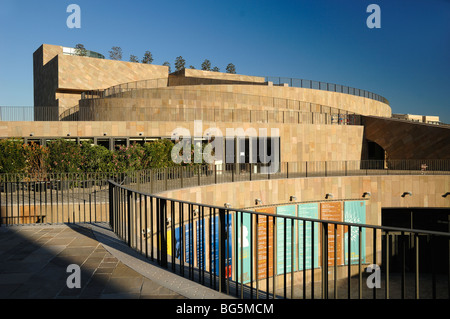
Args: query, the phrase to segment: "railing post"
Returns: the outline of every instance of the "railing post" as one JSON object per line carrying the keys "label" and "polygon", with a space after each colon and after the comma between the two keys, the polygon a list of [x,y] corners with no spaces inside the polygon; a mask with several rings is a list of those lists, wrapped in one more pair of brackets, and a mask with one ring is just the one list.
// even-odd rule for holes
{"label": "railing post", "polygon": [[289,176],[289,164],[290,163],[286,162],[286,177],[288,180]]}
{"label": "railing post", "polygon": [[214,183],[217,184],[217,165],[218,164],[214,163]]}
{"label": "railing post", "polygon": [[224,209],[219,209],[219,222],[218,226],[219,236],[219,248],[218,246],[219,252],[219,292],[225,293],[226,289],[226,242],[227,238],[226,227],[226,214]]}
{"label": "railing post", "polygon": [[109,223],[111,227],[111,229],[115,230],[114,219],[114,195],[113,197],[114,189],[112,184],[109,180]]}
{"label": "railing post", "polygon": [[168,169],[166,166],[164,169],[165,188],[166,192],[168,189]]}
{"label": "railing post", "polygon": [[131,202],[132,192],[128,190],[127,193],[127,243],[131,248],[131,206],[132,208]]}
{"label": "railing post", "polygon": [[322,274],[322,298],[324,299],[328,299],[328,223],[324,222],[322,222]]}
{"label": "railing post", "polygon": [[157,199],[158,205],[157,210],[158,208],[159,224],[159,234],[156,235],[160,238],[160,265],[163,267],[167,267],[168,262],[167,261],[167,243],[166,214],[167,200],[165,199]]}

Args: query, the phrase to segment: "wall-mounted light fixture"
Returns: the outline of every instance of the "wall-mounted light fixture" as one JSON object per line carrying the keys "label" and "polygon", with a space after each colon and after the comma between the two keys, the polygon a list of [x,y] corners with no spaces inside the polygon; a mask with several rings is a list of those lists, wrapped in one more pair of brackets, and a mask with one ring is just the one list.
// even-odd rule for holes
{"label": "wall-mounted light fixture", "polygon": [[371,193],[369,192],[364,192],[362,197],[364,198],[371,197]]}
{"label": "wall-mounted light fixture", "polygon": [[412,196],[412,193],[410,192],[405,192],[400,196],[402,197],[406,197],[407,195]]}
{"label": "wall-mounted light fixture", "polygon": [[139,136],[143,136],[143,133],[141,132],[139,132]]}
{"label": "wall-mounted light fixture", "polygon": [[260,199],[255,199],[255,203],[256,205],[261,204],[262,204],[262,200]]}
{"label": "wall-mounted light fixture", "polygon": [[290,201],[296,201],[297,199],[297,197],[295,196],[290,196]]}
{"label": "wall-mounted light fixture", "polygon": [[169,218],[166,219],[166,225],[168,226],[170,224],[171,220],[170,216]]}
{"label": "wall-mounted light fixture", "polygon": [[445,198],[449,195],[450,195],[450,192],[446,192],[446,193],[441,196]]}
{"label": "wall-mounted light fixture", "polygon": [[325,197],[326,199],[333,198],[333,194],[329,193],[327,193]]}
{"label": "wall-mounted light fixture", "polygon": [[34,133],[30,133],[30,136],[34,136]]}
{"label": "wall-mounted light fixture", "polygon": [[199,211],[198,209],[194,209],[193,213],[195,217],[196,215],[197,217],[197,215]]}
{"label": "wall-mounted light fixture", "polygon": [[226,208],[230,208],[231,206],[231,204],[227,203],[225,203],[224,206]]}
{"label": "wall-mounted light fixture", "polygon": [[71,136],[71,133],[67,133],[67,136]]}
{"label": "wall-mounted light fixture", "polygon": [[103,136],[107,136],[107,135],[106,131],[104,134],[103,132]]}

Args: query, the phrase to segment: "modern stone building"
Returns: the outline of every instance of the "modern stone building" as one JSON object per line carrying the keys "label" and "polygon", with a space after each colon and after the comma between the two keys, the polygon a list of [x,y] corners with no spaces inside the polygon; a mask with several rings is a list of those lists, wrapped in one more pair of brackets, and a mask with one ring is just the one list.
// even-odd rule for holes
{"label": "modern stone building", "polygon": [[[342,202],[358,200],[365,201],[366,224],[383,225],[383,215],[394,208],[397,212],[424,211],[432,218],[438,218],[431,210],[448,213],[450,205],[450,179],[448,163],[450,159],[450,128],[446,126],[415,122],[405,119],[393,118],[392,110],[386,98],[368,91],[336,84],[296,79],[271,78],[187,69],[172,73],[164,66],[109,60],[98,57],[77,56],[60,46],[43,44],[33,55],[34,79],[34,122],[0,122],[0,138],[18,137],[44,144],[49,140],[60,137],[81,140],[90,140],[113,149],[117,145],[128,145],[134,142],[143,143],[148,140],[172,137],[177,128],[185,128],[197,139],[207,139],[205,132],[213,127],[224,133],[231,129],[235,134],[229,138],[238,151],[231,154],[224,143],[225,161],[244,163],[258,163],[248,152],[254,146],[258,149],[262,143],[252,144],[263,132],[267,132],[267,143],[278,141],[278,152],[271,150],[281,164],[279,173],[289,175],[289,170],[301,171],[300,167],[319,167],[326,173],[315,177],[249,181],[241,181],[164,191],[159,195],[199,203],[222,206],[226,202],[237,208],[254,207],[256,197],[266,205],[286,205],[295,197],[297,202],[324,202],[332,194],[333,200]],[[409,175],[395,173],[395,160],[415,163]],[[431,175],[421,166],[426,160],[440,163]],[[382,165],[365,167],[360,163],[365,160],[378,160]],[[401,222],[407,222],[409,217],[400,217]],[[195,125],[201,120],[201,130]],[[368,237],[367,246],[373,242]]]}

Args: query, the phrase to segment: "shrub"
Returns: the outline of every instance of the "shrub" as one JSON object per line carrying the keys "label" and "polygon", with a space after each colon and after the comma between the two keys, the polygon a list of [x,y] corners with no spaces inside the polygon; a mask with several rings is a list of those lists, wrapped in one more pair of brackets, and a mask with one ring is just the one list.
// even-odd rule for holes
{"label": "shrub", "polygon": [[48,156],[47,160],[48,170],[55,173],[67,173],[80,172],[81,160],[81,147],[75,142],[62,139],[58,139],[48,143]]}
{"label": "shrub", "polygon": [[24,169],[25,172],[32,176],[39,178],[44,178],[47,172],[48,148],[42,146],[35,143],[32,143],[27,145],[23,145],[24,154],[26,161],[26,166]]}
{"label": "shrub", "polygon": [[25,154],[24,153],[23,140],[19,139],[4,139],[0,141],[0,173],[11,173],[22,172],[25,168],[27,163],[26,162]]}
{"label": "shrub", "polygon": [[145,169],[157,168],[161,168],[173,166],[177,165],[172,161],[171,156],[171,152],[174,144],[169,140],[165,139],[156,140],[151,142],[145,143],[143,147],[144,151],[144,160],[143,164]]}
{"label": "shrub", "polygon": [[92,145],[91,142],[83,141],[80,145],[81,151],[81,155],[80,170],[84,172],[113,172],[112,157],[112,153],[106,147],[98,145]]}

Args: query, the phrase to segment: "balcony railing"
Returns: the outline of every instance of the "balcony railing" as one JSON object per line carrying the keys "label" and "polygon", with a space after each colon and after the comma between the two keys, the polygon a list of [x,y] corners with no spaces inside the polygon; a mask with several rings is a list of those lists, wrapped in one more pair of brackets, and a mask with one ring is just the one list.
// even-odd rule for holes
{"label": "balcony railing", "polygon": [[262,173],[263,164],[253,164],[249,163],[241,164],[228,163],[214,165],[178,166],[122,173],[50,173],[37,175],[27,174],[0,174],[0,201],[1,213],[0,224],[14,224],[44,222],[55,223],[104,221],[108,220],[105,212],[108,201],[107,185],[109,180],[113,180],[139,191],[155,194],[170,190],[199,186],[235,182],[291,178],[328,177],[335,176],[398,175],[445,175],[450,174],[450,160],[393,160],[387,161],[363,160],[359,161],[286,162],[280,163],[279,168],[275,173]]}
{"label": "balcony railing", "polygon": [[[131,247],[168,270],[222,292],[241,298],[450,298],[446,292],[450,287],[448,258],[442,263],[442,247],[448,251],[450,234],[437,232],[408,229],[272,214],[228,207],[221,207],[177,200],[154,195],[166,190],[219,183],[283,178],[409,174],[441,175],[450,173],[450,160],[400,160],[396,161],[350,161],[283,163],[275,174],[261,174],[262,164],[230,164],[206,166],[184,166],[125,173],[80,173],[31,175],[27,174],[0,174],[0,225],[46,223],[109,222],[114,232]],[[380,289],[368,289],[365,278],[369,266],[381,272]],[[392,264],[394,257],[404,261],[412,258],[413,264],[402,263],[398,271]],[[344,252],[365,252],[365,254],[345,254],[338,260],[337,250],[339,245]],[[353,240],[343,241],[343,233],[352,234]],[[279,256],[284,262],[280,265],[273,256]]]}
{"label": "balcony railing", "polygon": [[275,85],[282,85],[286,84],[291,87],[307,88],[311,89],[342,93],[347,94],[363,97],[375,100],[389,105],[389,101],[387,99],[380,95],[364,90],[346,86],[332,83],[311,80],[291,78],[266,76],[266,81],[271,81]]}

